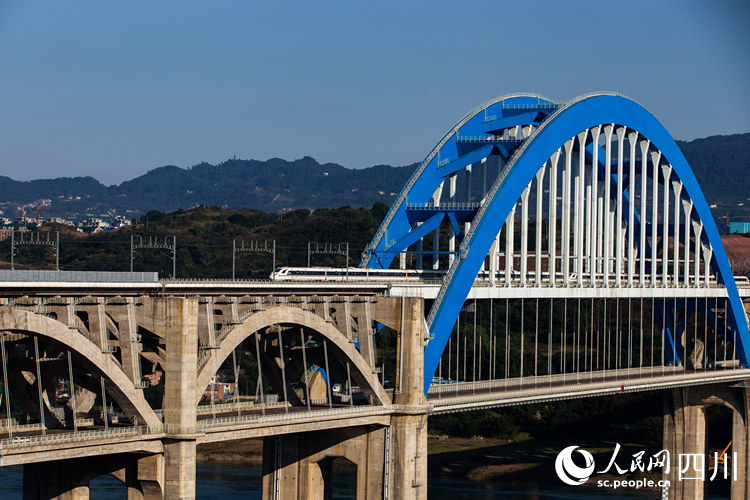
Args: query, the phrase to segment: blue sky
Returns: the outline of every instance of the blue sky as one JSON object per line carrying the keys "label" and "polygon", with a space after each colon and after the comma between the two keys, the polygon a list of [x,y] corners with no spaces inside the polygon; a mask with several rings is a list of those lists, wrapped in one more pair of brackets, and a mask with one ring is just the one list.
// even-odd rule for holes
{"label": "blue sky", "polygon": [[0,0],[0,174],[19,180],[88,174],[107,184],[118,183],[163,165],[191,166],[202,161],[217,163],[232,157],[261,159],[312,156],[321,162],[335,162],[354,169],[379,164],[405,165],[422,159],[448,129],[474,107],[497,95],[528,90],[562,101],[593,90],[618,90],[647,106],[679,140],[750,131],[750,3],[745,0],[553,1],[369,2],[133,1],[129,2]]}

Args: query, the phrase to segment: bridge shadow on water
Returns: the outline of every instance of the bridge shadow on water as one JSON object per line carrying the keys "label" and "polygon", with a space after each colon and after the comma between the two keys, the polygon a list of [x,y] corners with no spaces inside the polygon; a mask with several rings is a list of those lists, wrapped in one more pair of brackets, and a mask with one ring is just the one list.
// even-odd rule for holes
{"label": "bridge shadow on water", "polygon": [[[555,485],[545,485],[535,482],[512,482],[505,484],[482,482],[441,476],[429,478],[428,491],[430,498],[451,498],[457,500],[512,499],[546,499],[561,498],[565,499],[630,498],[661,498],[657,492],[641,492],[637,494],[626,492],[611,492],[601,493],[587,489],[570,487],[570,490],[564,490]],[[197,499],[206,500],[261,499],[261,467],[247,465],[211,463],[199,465],[197,469]],[[90,483],[90,500],[106,500],[125,497],[125,486],[112,476],[102,476]],[[3,500],[22,500],[22,466],[0,468],[0,479]],[[351,475],[338,474],[333,498],[342,499],[355,499],[355,477]]]}
{"label": "bridge shadow on water", "polygon": [[[470,450],[443,453],[430,462],[432,468],[433,462],[442,463],[447,459],[455,460],[455,474],[450,474],[434,469],[435,473],[430,476],[428,486],[429,497],[438,499],[449,498],[457,500],[522,499],[566,499],[570,500],[616,498],[628,499],[637,498],[660,498],[659,492],[599,491],[595,488],[575,487],[562,488],[559,483],[540,481],[531,477],[527,480],[505,482],[477,481],[465,478],[462,474],[477,464],[469,459],[477,453]],[[232,463],[200,463],[197,468],[196,498],[202,500],[261,499],[261,468],[257,466]],[[125,487],[113,476],[101,476],[90,483],[90,500],[106,500],[125,497]],[[3,500],[22,500],[22,466],[0,468],[0,480]],[[356,480],[353,474],[342,472],[336,474],[333,499],[355,499]],[[524,447],[515,451],[519,454],[524,453]],[[493,459],[491,452],[487,459]]]}

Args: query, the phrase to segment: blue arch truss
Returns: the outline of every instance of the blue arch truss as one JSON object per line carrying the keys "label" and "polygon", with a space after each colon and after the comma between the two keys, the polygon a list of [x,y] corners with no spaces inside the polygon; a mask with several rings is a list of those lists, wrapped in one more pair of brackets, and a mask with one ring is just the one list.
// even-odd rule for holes
{"label": "blue arch truss", "polygon": [[[702,239],[712,245],[713,254],[710,265],[720,283],[726,287],[729,305],[728,319],[737,336],[736,347],[740,364],[747,367],[750,336],[744,310],[717,227],[695,176],[671,135],[649,111],[634,101],[619,95],[601,93],[580,97],[562,105],[532,94],[522,94],[496,99],[474,110],[447,134],[420,165],[397,199],[365,253],[361,266],[388,268],[396,256],[443,223],[448,222],[458,236],[460,246],[427,320],[431,338],[425,349],[425,391],[428,389],[459,313],[479,270],[506,218],[541,166],[570,139],[586,129],[605,124],[624,126],[647,138],[671,165],[694,204],[694,212],[704,227]],[[492,155],[498,156],[505,165],[483,202],[472,206],[425,209],[446,178],[461,169]],[[526,128],[531,134],[522,138],[493,135],[510,127]],[[471,220],[471,229],[465,234],[460,233],[461,222]],[[421,224],[414,228],[415,219]]]}

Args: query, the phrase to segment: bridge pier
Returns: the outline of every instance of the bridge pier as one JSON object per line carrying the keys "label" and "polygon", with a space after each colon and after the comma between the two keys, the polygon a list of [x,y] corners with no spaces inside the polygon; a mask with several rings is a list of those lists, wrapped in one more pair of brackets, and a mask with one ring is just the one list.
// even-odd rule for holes
{"label": "bridge pier", "polygon": [[391,420],[391,450],[390,457],[392,498],[398,498],[427,499],[427,418],[426,399],[424,393],[424,375],[423,356],[425,339],[423,301],[414,299],[404,299],[401,312],[402,328],[399,338],[396,389],[394,396],[394,404],[401,405],[403,409],[393,413]]}
{"label": "bridge pier", "polygon": [[162,457],[158,455],[119,454],[114,455],[52,461],[24,465],[23,482],[23,500],[89,500],[89,482],[98,476],[111,474],[127,486],[127,500],[159,500],[163,499],[161,472],[163,465]]}
{"label": "bridge pier", "polygon": [[424,303],[422,299],[406,298],[381,303],[378,318],[399,330],[397,353],[397,375],[393,402],[395,406],[388,426],[350,427],[264,437],[263,451],[263,500],[293,499],[306,500],[326,500],[332,498],[333,479],[335,472],[332,467],[333,459],[344,458],[357,468],[356,498],[360,500],[379,499],[425,499],[427,495],[427,416],[429,411],[423,391]]}
{"label": "bridge pier", "polygon": [[385,429],[361,426],[327,431],[320,431],[264,437],[263,456],[263,500],[295,499],[308,500],[327,500],[332,498],[334,480],[333,459],[344,458],[356,468],[356,498],[360,500],[383,499],[383,465]]}
{"label": "bridge pier", "polygon": [[[723,385],[707,385],[677,388],[665,393],[664,402],[664,447],[669,453],[669,472],[663,473],[663,478],[670,481],[669,498],[683,500],[703,499],[711,476],[713,472],[708,470],[708,462],[706,408],[713,405],[724,405],[732,410],[732,446],[727,452],[733,461],[736,452],[737,463],[730,462],[728,469],[731,481],[731,500],[750,500],[750,489],[747,484],[747,477],[750,466],[748,455],[750,448],[750,387],[730,387]],[[706,458],[703,464],[704,479],[689,479],[700,476],[694,470],[692,456],[689,470],[681,476],[681,468],[684,468],[688,455],[695,455]],[[718,475],[723,475],[723,470],[719,470]]]}
{"label": "bridge pier", "polygon": [[59,461],[23,465],[23,500],[89,500],[89,479],[82,476],[81,469],[88,460],[63,460]]}
{"label": "bridge pier", "polygon": [[158,317],[163,320],[166,333],[166,351],[164,428],[167,437],[164,441],[164,499],[171,500],[195,499],[196,474],[197,414],[196,404],[198,308],[198,299],[166,298],[158,303],[162,310]]}

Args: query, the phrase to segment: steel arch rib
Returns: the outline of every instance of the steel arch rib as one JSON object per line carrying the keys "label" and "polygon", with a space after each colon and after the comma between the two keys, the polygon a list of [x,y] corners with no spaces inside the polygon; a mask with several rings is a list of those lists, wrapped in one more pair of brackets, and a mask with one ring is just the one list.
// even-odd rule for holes
{"label": "steel arch rib", "polygon": [[704,225],[704,233],[714,250],[712,266],[717,273],[717,279],[725,285],[731,310],[730,319],[740,339],[736,346],[741,365],[748,366],[747,349],[750,345],[750,336],[744,310],[722,242],[708,205],[697,181],[681,151],[669,133],[649,111],[632,100],[614,94],[597,94],[579,98],[561,107],[537,128],[534,132],[516,152],[488,194],[488,199],[477,214],[459,250],[459,257],[455,261],[432,308],[429,325],[431,339],[425,349],[425,394],[430,385],[458,314],[470,290],[479,269],[507,215],[539,168],[568,140],[583,130],[598,125],[609,123],[625,126],[648,138],[673,167],[694,205],[695,212]]}
{"label": "steel arch rib", "polygon": [[[460,155],[457,151],[457,140],[459,133],[470,136],[487,134],[488,123],[493,124],[493,120],[486,120],[488,113],[505,113],[505,103],[509,101],[513,105],[542,106],[552,110],[556,105],[553,101],[535,93],[515,93],[493,99],[474,109],[455,125],[434,147],[412,175],[392,206],[365,252],[359,267],[388,268],[399,250],[388,249],[390,240],[401,238],[410,231],[411,227],[406,212],[406,203],[421,204],[427,203],[444,179],[446,173],[441,168],[445,161],[450,162],[465,160],[467,155]],[[504,116],[488,128],[497,128],[528,125],[529,112]]]}

